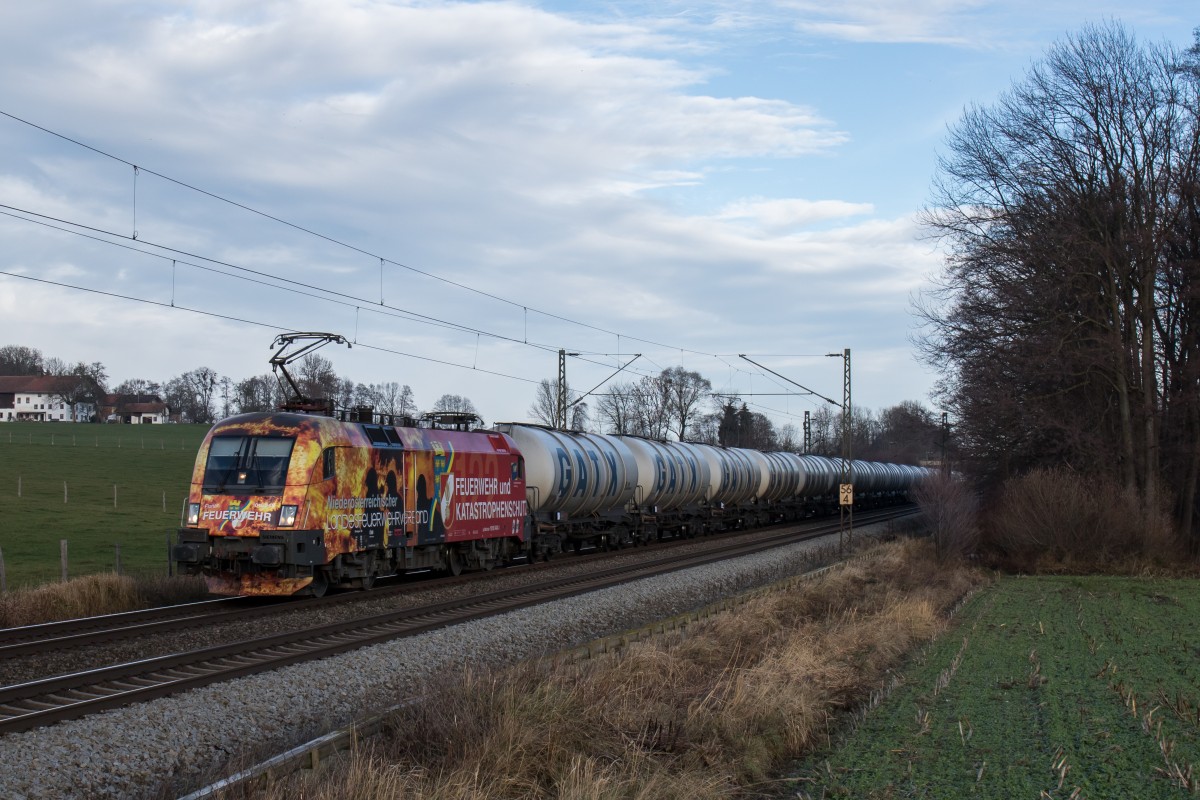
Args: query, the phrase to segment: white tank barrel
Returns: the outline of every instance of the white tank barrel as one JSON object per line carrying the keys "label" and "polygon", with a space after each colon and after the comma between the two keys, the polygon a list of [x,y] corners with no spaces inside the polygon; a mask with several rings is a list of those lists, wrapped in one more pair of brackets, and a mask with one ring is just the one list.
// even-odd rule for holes
{"label": "white tank barrel", "polygon": [[805,497],[814,497],[827,495],[835,491],[840,480],[840,461],[816,455],[801,455],[805,471],[805,481],[803,491]]}
{"label": "white tank barrel", "polygon": [[593,434],[558,431],[538,426],[515,423],[500,423],[494,429],[513,438],[525,459],[527,494],[531,510],[537,512],[561,512],[571,516],[621,509],[633,498],[638,474],[634,457],[618,438]]}
{"label": "white tank barrel", "polygon": [[780,484],[772,493],[772,499],[791,499],[802,496],[806,476],[803,462],[800,456],[794,453],[786,452],[776,452],[767,455],[777,461],[781,476]]}
{"label": "white tank barrel", "polygon": [[708,462],[695,446],[672,442],[662,442],[634,436],[605,437],[620,441],[632,455],[636,464],[637,488],[633,500],[644,508],[657,507],[660,512],[703,500],[711,479]]}
{"label": "white tank barrel", "polygon": [[728,505],[748,502],[754,498],[759,486],[759,477],[745,450],[708,445],[693,445],[709,462],[711,478],[711,490],[706,499],[711,504],[723,504]]}

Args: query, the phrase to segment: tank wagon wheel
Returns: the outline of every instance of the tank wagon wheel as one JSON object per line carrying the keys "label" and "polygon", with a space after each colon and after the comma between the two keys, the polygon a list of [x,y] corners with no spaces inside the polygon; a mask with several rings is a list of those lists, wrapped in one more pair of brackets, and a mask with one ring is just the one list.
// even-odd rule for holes
{"label": "tank wagon wheel", "polygon": [[446,571],[449,575],[456,577],[462,574],[464,567],[463,559],[460,553],[454,549],[447,550],[446,560],[447,564]]}

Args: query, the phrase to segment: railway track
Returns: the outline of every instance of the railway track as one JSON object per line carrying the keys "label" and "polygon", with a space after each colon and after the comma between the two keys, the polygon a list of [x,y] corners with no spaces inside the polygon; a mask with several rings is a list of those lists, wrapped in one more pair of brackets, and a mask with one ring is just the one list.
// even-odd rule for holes
{"label": "railway track", "polygon": [[[284,633],[278,635],[94,669],[0,688],[0,733],[20,731],[132,703],[159,698],[200,686],[325,657],[397,638],[414,635],[542,603],[546,603],[640,579],[821,537],[838,530],[837,521],[790,529],[748,541],[725,541],[700,553],[685,555],[666,554],[651,560],[596,570],[582,576],[550,578],[520,587],[490,592],[452,601],[369,616],[362,619]],[[859,524],[882,521],[914,512],[909,508],[859,515]],[[61,647],[64,637],[54,637],[48,645]],[[160,622],[139,623],[141,633]],[[220,611],[244,619],[244,611]],[[286,604],[290,611],[305,600]]]}
{"label": "railway track", "polygon": [[[320,598],[265,598],[235,597],[11,628],[0,629],[0,663],[8,658],[23,657],[54,650],[65,651],[90,645],[110,643],[132,638],[162,635],[198,626],[210,626],[339,605],[384,600],[389,597],[478,580],[484,576],[478,572],[456,578],[430,576],[432,580],[416,582],[411,575],[392,585],[382,582],[369,592],[353,591],[333,594]],[[794,524],[745,531],[741,534],[760,534],[774,529],[791,528]],[[670,539],[658,544],[669,548],[692,540]],[[550,569],[562,561],[551,564],[524,565],[523,569]],[[871,521],[860,514],[859,525]],[[505,574],[502,569],[491,575]]]}

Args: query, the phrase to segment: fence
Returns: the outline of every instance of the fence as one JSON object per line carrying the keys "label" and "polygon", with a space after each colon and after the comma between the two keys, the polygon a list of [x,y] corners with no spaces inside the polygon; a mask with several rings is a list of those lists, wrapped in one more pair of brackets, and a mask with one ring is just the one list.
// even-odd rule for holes
{"label": "fence", "polygon": [[[157,567],[143,565],[129,570],[122,562],[122,544],[118,541],[112,544],[113,559],[109,569],[88,569],[84,574],[110,571],[120,575],[130,575],[144,577],[172,576],[174,571],[171,559],[172,537],[168,532],[165,539],[162,563]],[[70,554],[69,539],[59,539],[58,581],[67,582],[71,576],[69,553]],[[8,591],[8,578],[4,550],[0,546],[0,595]],[[48,582],[48,580],[30,580],[27,573],[25,583],[39,584]],[[43,572],[46,578],[51,577]]]}

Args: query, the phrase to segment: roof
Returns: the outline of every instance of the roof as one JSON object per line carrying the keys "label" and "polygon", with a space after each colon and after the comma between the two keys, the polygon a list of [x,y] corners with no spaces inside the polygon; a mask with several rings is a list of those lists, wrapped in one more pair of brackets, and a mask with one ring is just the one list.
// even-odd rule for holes
{"label": "roof", "polygon": [[121,405],[114,413],[143,414],[153,414],[166,413],[167,409],[166,403],[161,402],[135,403],[129,403]]}
{"label": "roof", "polygon": [[156,394],[147,393],[127,394],[119,394],[111,393],[106,395],[103,400],[103,404],[113,406],[120,405],[123,407],[128,407],[133,404],[142,404],[157,403],[161,404],[163,402],[160,396]]}
{"label": "roof", "polygon": [[11,394],[16,393],[49,394],[73,391],[79,384],[80,376],[74,375],[66,376],[0,376],[0,393]]}

